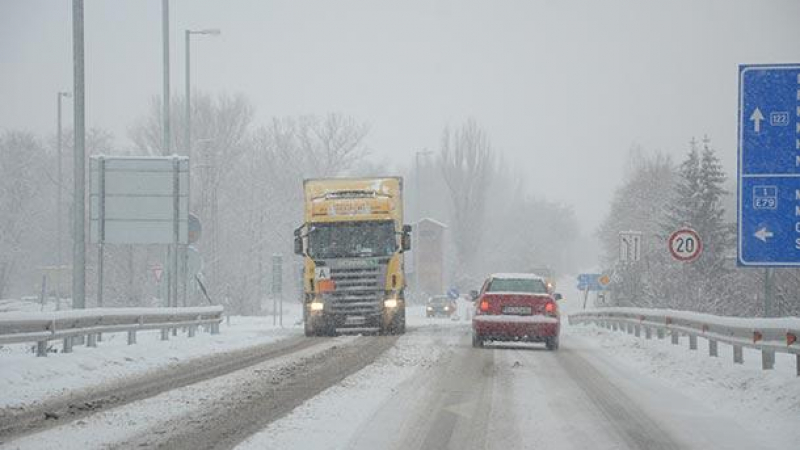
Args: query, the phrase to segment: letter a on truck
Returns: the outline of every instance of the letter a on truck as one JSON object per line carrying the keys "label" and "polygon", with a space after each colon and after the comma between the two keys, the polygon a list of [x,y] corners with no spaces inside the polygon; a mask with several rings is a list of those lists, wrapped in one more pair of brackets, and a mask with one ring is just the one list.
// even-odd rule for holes
{"label": "letter a on truck", "polygon": [[304,222],[295,232],[295,253],[304,257],[303,288],[305,336],[333,335],[343,332],[365,332],[370,331],[391,334],[405,333],[405,293],[404,252],[410,249],[410,226],[403,224],[402,177],[386,177],[382,178],[345,178],[309,179],[304,181]]}

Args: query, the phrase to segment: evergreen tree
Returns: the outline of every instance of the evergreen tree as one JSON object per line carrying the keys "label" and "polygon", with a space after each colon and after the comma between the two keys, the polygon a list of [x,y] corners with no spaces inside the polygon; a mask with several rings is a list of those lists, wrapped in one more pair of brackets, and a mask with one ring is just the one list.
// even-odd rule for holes
{"label": "evergreen tree", "polygon": [[705,243],[704,251],[698,262],[703,273],[708,276],[718,276],[725,271],[724,260],[733,243],[731,229],[724,221],[725,212],[722,199],[728,192],[723,188],[726,178],[720,162],[713,149],[709,145],[711,140],[705,137],[703,141],[703,149],[700,167],[701,192],[700,197],[700,216],[696,229]]}
{"label": "evergreen tree", "polygon": [[674,262],[670,263],[665,274],[669,282],[665,293],[670,298],[667,302],[670,306],[682,309],[703,309],[702,304],[697,303],[702,299],[704,303],[716,298],[721,291],[721,281],[726,272],[724,261],[732,243],[730,228],[724,222],[724,211],[722,197],[728,193],[723,187],[726,178],[719,160],[706,137],[703,141],[702,153],[693,138],[690,144],[690,150],[685,161],[679,166],[679,178],[672,201],[667,205],[663,227],[666,236],[680,227],[691,227],[699,234],[703,244],[703,251],[698,260],[691,263],[679,264]]}

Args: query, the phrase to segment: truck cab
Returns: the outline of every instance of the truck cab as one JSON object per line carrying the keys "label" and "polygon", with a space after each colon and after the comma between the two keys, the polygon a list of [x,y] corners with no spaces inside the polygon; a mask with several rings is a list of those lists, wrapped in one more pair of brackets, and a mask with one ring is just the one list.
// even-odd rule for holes
{"label": "truck cab", "polygon": [[381,178],[338,178],[305,180],[305,221],[295,232],[295,253],[303,257],[304,315],[305,332],[307,336],[330,335],[345,332],[362,332],[401,333],[405,332],[405,281],[403,253],[410,249],[410,226],[402,224],[402,179],[398,177]]}

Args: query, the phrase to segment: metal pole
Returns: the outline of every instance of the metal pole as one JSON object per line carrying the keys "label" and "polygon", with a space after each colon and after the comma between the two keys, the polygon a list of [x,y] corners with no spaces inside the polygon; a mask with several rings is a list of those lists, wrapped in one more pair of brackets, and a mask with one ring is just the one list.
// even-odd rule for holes
{"label": "metal pole", "polygon": [[[185,154],[189,158],[187,170],[191,171],[191,156],[192,150],[191,135],[191,127],[192,123],[191,112],[190,64],[190,30],[185,30],[185,126]],[[187,246],[181,246],[182,252],[182,265],[180,278],[183,289],[183,306],[187,306],[188,276],[188,251]],[[190,198],[187,194],[187,207],[191,207]]]}
{"label": "metal pole", "polygon": [[102,156],[98,158],[98,217],[98,276],[97,307],[103,307],[103,286],[104,264],[104,251],[105,229],[105,161]]}
{"label": "metal pole", "polygon": [[[420,152],[415,152],[415,211],[417,225],[418,227],[420,212],[420,187],[419,158]],[[419,251],[414,251],[413,255],[414,257],[414,291],[418,296],[420,292],[419,279]],[[414,250],[418,249],[419,239],[417,236],[416,242],[414,246]],[[413,233],[418,236],[419,233]]]}
{"label": "metal pole", "polygon": [[169,74],[170,70],[169,63],[169,0],[162,0],[162,30],[163,52],[163,94],[162,98],[163,106],[163,133],[162,154],[166,156],[170,154],[170,142],[171,138],[170,133],[170,85]]}
{"label": "metal pole", "polygon": [[84,39],[83,0],[73,0],[73,40],[74,104],[74,190],[73,265],[72,290],[73,308],[85,308],[85,264],[86,260],[85,249],[85,104],[84,81]]}
{"label": "metal pole", "polygon": [[192,144],[191,143],[191,127],[192,123],[191,116],[191,99],[190,76],[190,30],[185,30],[185,142],[184,144],[187,157],[189,157],[191,163]]}
{"label": "metal pole", "polygon": [[772,268],[765,268],[764,275],[764,317],[772,317]]}
{"label": "metal pole", "polygon": [[171,268],[170,287],[170,292],[169,296],[171,301],[171,306],[178,307],[178,248],[180,237],[180,226],[179,222],[180,218],[180,159],[174,156],[173,161],[173,218],[173,241],[170,264]]}
{"label": "metal pole", "polygon": [[62,296],[61,286],[62,282],[63,250],[62,247],[62,233],[63,229],[62,224],[62,205],[63,175],[62,148],[62,98],[68,94],[64,92],[58,92],[57,95],[57,187],[57,206],[56,210],[57,220],[57,254],[56,295],[56,310],[60,310],[60,300]]}

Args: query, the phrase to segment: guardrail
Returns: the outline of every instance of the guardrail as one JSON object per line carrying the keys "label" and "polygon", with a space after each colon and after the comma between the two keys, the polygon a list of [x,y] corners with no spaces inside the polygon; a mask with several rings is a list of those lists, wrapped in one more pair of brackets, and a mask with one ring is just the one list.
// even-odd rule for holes
{"label": "guardrail", "polygon": [[797,362],[796,373],[800,377],[800,318],[774,318],[770,319],[725,317],[682,311],[635,308],[620,308],[614,307],[578,312],[569,315],[569,324],[592,323],[615,331],[621,330],[639,337],[644,329],[645,339],[652,339],[654,330],[658,339],[664,339],[669,332],[672,344],[678,345],[681,336],[688,336],[690,350],[698,350],[697,337],[707,339],[709,356],[718,357],[718,341],[732,346],[734,363],[743,364],[743,347],[752,348],[762,351],[762,369],[767,370],[774,369],[775,352],[794,354]]}
{"label": "guardrail", "polygon": [[128,345],[136,344],[136,333],[139,331],[161,329],[161,340],[169,340],[169,331],[184,327],[188,329],[188,336],[193,337],[201,324],[207,326],[211,334],[218,334],[223,312],[223,306],[172,308],[104,308],[35,313],[12,312],[0,314],[0,345],[7,344],[37,342],[36,356],[47,356],[47,345],[49,341],[63,339],[63,353],[71,353],[75,337],[85,336],[87,347],[96,347],[100,333],[128,332]]}

